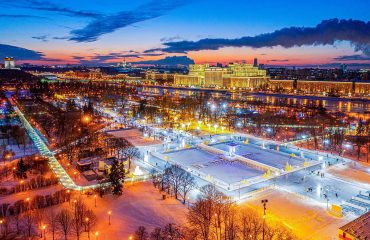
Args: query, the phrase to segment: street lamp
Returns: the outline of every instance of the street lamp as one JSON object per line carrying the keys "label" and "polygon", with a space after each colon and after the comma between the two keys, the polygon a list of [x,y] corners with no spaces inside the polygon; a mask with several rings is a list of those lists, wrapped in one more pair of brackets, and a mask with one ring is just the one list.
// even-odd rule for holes
{"label": "street lamp", "polygon": [[111,225],[111,211],[108,211],[109,221],[109,225]]}
{"label": "street lamp", "polygon": [[27,210],[29,210],[30,206],[29,208],[29,204],[30,198],[28,196],[26,199],[27,205]]}
{"label": "street lamp", "polygon": [[46,239],[46,225],[42,225],[42,229],[44,237],[44,240]]}
{"label": "street lamp", "polygon": [[264,229],[266,214],[266,205],[268,201],[267,199],[263,199],[262,201],[261,199],[261,204],[262,202],[264,210],[263,217],[263,237],[262,239],[264,240],[265,234],[265,227]]}
{"label": "street lamp", "polygon": [[97,202],[97,195],[96,194],[94,195],[95,207],[97,207],[96,200]]}
{"label": "street lamp", "polygon": [[97,230],[95,233],[95,239],[98,240],[99,232]]}
{"label": "street lamp", "polygon": [[218,124],[216,124],[214,125],[215,131],[216,134],[217,132]]}
{"label": "street lamp", "polygon": [[2,234],[2,226],[5,220],[1,219],[0,220],[0,237]]}
{"label": "street lamp", "polygon": [[[87,216],[85,219],[87,227],[88,237],[89,240],[90,238],[90,226],[89,219]],[[86,232],[86,227],[85,230]]]}

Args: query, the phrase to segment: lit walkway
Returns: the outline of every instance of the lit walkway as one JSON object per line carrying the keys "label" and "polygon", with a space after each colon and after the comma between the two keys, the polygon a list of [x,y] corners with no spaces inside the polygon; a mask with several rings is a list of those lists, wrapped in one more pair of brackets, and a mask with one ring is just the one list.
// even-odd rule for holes
{"label": "lit walkway", "polygon": [[34,144],[40,153],[42,155],[48,158],[49,164],[52,170],[58,178],[63,186],[68,189],[75,190],[82,190],[97,187],[97,185],[84,186],[80,186],[76,185],[74,181],[73,181],[65,170],[55,157],[48,147],[37,133],[36,131],[27,120],[17,106],[13,106],[20,120]]}

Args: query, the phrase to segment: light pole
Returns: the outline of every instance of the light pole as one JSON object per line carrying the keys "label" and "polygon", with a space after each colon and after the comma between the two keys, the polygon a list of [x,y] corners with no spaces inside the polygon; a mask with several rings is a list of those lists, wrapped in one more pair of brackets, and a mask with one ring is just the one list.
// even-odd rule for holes
{"label": "light pole", "polygon": [[[89,240],[90,238],[90,226],[89,219],[87,216],[85,219],[87,227],[88,237]],[[85,230],[86,232],[86,229]]]}
{"label": "light pole", "polygon": [[263,217],[263,236],[262,240],[264,240],[265,234],[265,227],[264,229],[266,214],[266,205],[268,201],[267,199],[263,199],[262,201],[261,199],[261,204],[262,202],[264,210]]}
{"label": "light pole", "polygon": [[27,212],[30,208],[29,205],[30,199],[28,196],[26,199],[27,204],[26,208]]}
{"label": "light pole", "polygon": [[109,225],[111,225],[111,211],[108,211],[109,221]]}
{"label": "light pole", "polygon": [[95,205],[94,203],[95,207],[97,207],[96,200],[97,202],[97,195],[95,193],[94,197]]}
{"label": "light pole", "polygon": [[46,225],[42,225],[42,229],[44,237],[44,240],[46,240]]}
{"label": "light pole", "polygon": [[5,220],[1,219],[0,220],[0,236],[2,236],[2,226]]}
{"label": "light pole", "polygon": [[95,239],[98,240],[99,232],[97,232],[99,231],[95,232]]}
{"label": "light pole", "polygon": [[216,232],[216,239],[218,240],[218,227],[217,218],[217,214],[216,213],[214,214],[215,218]]}

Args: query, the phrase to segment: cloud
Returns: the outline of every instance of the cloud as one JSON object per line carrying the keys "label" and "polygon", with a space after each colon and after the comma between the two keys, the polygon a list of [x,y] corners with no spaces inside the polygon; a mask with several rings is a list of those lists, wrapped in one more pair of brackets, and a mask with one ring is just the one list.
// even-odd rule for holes
{"label": "cloud", "polygon": [[57,13],[68,16],[76,17],[91,18],[97,18],[103,15],[99,14],[101,13],[91,12],[92,11],[74,10],[69,8],[63,7],[60,6],[51,2],[46,1],[34,0],[19,0],[15,1],[1,1],[0,0],[1,4],[6,5],[12,7],[22,8],[35,10],[42,11]]}
{"label": "cloud", "polygon": [[155,52],[159,50],[169,53],[186,53],[190,51],[211,50],[215,50],[226,47],[248,47],[257,48],[281,46],[285,48],[289,48],[298,46],[311,45],[333,45],[338,41],[349,41],[354,47],[356,51],[361,51],[370,57],[370,22],[367,22],[355,20],[344,20],[332,19],[323,21],[315,27],[293,27],[280,29],[270,33],[266,33],[254,36],[247,36],[235,39],[213,38],[207,38],[196,41],[173,41],[163,43],[164,48],[160,49],[157,48],[146,50],[146,52]]}
{"label": "cloud", "polygon": [[30,15],[14,14],[0,14],[0,18],[18,19],[26,19],[24,18],[33,19],[47,19],[47,18],[39,16]]}
{"label": "cloud", "polygon": [[111,33],[118,29],[133,25],[133,24],[156,18],[166,14],[170,11],[179,7],[185,4],[190,1],[182,0],[163,0],[159,1],[155,0],[151,0],[149,3],[143,4],[134,10],[130,11],[123,11],[110,15],[100,16],[95,19],[82,29],[78,29],[71,31],[71,35],[70,40],[78,42],[92,42],[97,40],[101,36],[108,33]]}
{"label": "cloud", "polygon": [[287,59],[270,59],[272,60],[267,60],[267,62],[288,62],[291,60]]}
{"label": "cloud", "polygon": [[160,42],[172,42],[173,41],[183,39],[179,36],[176,36],[172,37],[164,37],[160,39]]}
{"label": "cloud", "polygon": [[160,65],[174,66],[177,65],[185,65],[194,64],[194,60],[186,56],[168,56],[166,57],[161,59],[153,60],[148,60],[133,62],[136,64],[141,64]]}
{"label": "cloud", "polygon": [[44,55],[43,53],[28,49],[20,47],[3,44],[0,44],[0,56],[1,58],[8,57],[13,57],[17,60],[46,60],[44,59]]}
{"label": "cloud", "polygon": [[356,60],[364,61],[368,61],[370,60],[370,56],[363,55],[357,54],[353,55],[346,55],[337,57],[332,60],[341,61],[358,61]]}
{"label": "cloud", "polygon": [[39,36],[35,36],[31,37],[31,38],[45,42],[49,41],[48,40],[48,35],[43,35]]}
{"label": "cloud", "polygon": [[141,58],[140,54],[134,53],[129,53],[111,52],[113,53],[101,54],[96,54],[89,56],[73,56],[73,59],[78,61],[80,63],[78,64],[87,65],[98,65],[106,63],[112,63],[115,59],[117,63],[119,60],[117,59],[122,59],[122,60],[126,58],[135,59],[141,59]]}

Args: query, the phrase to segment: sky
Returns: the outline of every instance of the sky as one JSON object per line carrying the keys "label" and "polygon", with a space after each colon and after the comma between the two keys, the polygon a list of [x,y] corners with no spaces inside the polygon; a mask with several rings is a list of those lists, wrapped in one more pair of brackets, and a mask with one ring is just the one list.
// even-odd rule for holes
{"label": "sky", "polygon": [[80,0],[76,1],[56,0],[0,0],[0,57],[14,56],[18,62],[26,62],[38,64],[98,64],[119,62],[124,59],[131,62],[158,59],[168,56],[188,56],[198,63],[207,63],[241,61],[252,62],[255,57],[262,63],[270,65],[299,65],[341,63],[370,63],[370,1],[362,0],[288,0],[280,1],[266,0],[262,1],[236,0],[134,0]]}

